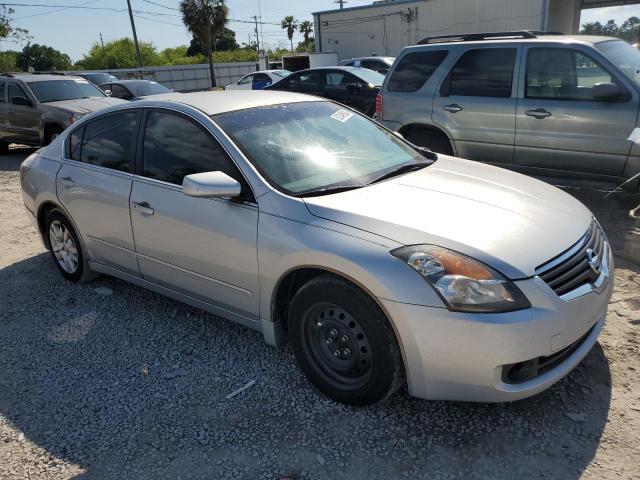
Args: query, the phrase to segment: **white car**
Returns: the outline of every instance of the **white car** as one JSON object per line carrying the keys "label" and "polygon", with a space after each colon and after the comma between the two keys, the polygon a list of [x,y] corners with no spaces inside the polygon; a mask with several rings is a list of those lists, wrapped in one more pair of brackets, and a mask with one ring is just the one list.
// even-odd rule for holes
{"label": "white car", "polygon": [[291,73],[290,71],[281,69],[279,70],[266,70],[254,72],[243,77],[235,83],[225,87],[225,90],[261,90],[265,87],[277,82]]}

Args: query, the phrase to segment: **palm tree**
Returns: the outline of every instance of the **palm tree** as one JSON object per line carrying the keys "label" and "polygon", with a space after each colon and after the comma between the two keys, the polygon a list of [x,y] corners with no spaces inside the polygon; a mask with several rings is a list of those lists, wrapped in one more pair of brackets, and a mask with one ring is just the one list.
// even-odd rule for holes
{"label": "palm tree", "polygon": [[296,25],[297,20],[292,16],[286,16],[281,22],[281,28],[287,30],[287,36],[291,43],[291,52],[293,52],[293,37],[294,33],[298,26]]}
{"label": "palm tree", "polygon": [[309,37],[313,30],[313,23],[310,21],[306,20],[302,22],[301,22],[298,28],[300,33],[302,33],[304,37],[304,43],[307,44],[309,43]]}
{"label": "palm tree", "polygon": [[203,47],[208,60],[212,87],[216,87],[216,82],[213,65],[213,61],[212,46],[216,37],[223,31],[227,22],[228,8],[224,3],[224,0],[182,0],[180,4],[180,8],[183,18],[183,22],[189,31],[199,42]]}

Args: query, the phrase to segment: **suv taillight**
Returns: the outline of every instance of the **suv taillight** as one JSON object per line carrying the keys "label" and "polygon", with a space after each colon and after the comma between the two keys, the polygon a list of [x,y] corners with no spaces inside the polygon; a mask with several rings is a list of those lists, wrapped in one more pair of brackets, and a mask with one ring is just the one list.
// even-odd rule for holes
{"label": "suv taillight", "polygon": [[383,94],[379,92],[376,98],[376,113],[377,118],[381,118],[382,116],[383,95]]}

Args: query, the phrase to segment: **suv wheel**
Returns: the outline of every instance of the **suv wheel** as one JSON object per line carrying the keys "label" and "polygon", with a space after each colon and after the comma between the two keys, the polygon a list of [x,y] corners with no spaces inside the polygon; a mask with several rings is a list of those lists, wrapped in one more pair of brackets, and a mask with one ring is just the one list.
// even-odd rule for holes
{"label": "suv wheel", "polygon": [[305,284],[295,295],[290,306],[289,319],[289,333],[293,351],[302,370],[316,388],[336,401],[352,405],[368,405],[387,400],[404,382],[404,369],[399,347],[394,333],[387,319],[376,303],[367,295],[353,284],[332,275],[322,275]]}
{"label": "suv wheel", "polygon": [[0,153],[1,155],[5,155],[9,153],[9,144],[8,142],[0,141]]}
{"label": "suv wheel", "polygon": [[436,130],[418,129],[411,129],[404,135],[407,140],[415,145],[422,147],[425,147],[437,153],[440,153],[446,155],[453,155],[453,150],[448,138],[442,133]]}
{"label": "suv wheel", "polygon": [[44,141],[45,145],[49,145],[52,142],[61,134],[63,130],[60,126],[56,125],[51,125],[53,126],[47,126],[45,130],[45,136]]}

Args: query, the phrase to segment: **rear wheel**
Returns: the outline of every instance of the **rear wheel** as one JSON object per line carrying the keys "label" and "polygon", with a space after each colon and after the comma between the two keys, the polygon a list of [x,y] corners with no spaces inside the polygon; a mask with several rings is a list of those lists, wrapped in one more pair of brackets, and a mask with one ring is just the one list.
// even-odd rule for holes
{"label": "rear wheel", "polygon": [[387,400],[404,382],[404,370],[398,342],[388,320],[375,302],[359,288],[345,280],[332,275],[323,275],[308,282],[295,295],[291,304],[289,318],[289,332],[293,350],[300,367],[316,388],[336,401],[352,405],[367,405]]}
{"label": "rear wheel", "polygon": [[47,215],[46,232],[51,248],[51,254],[58,269],[65,278],[73,282],[83,282],[88,281],[98,276],[90,270],[78,236],[70,222],[64,214],[59,209],[54,209]]}
{"label": "rear wheel", "polygon": [[446,155],[453,155],[453,151],[449,139],[442,133],[436,130],[420,129],[412,129],[403,134],[407,140],[415,145],[422,147],[425,147],[437,153],[440,153]]}

